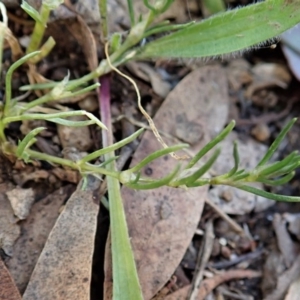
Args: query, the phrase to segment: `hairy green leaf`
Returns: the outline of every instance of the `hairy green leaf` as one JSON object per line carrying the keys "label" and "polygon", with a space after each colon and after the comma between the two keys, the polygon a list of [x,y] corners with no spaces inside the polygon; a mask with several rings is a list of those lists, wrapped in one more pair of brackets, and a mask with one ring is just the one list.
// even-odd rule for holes
{"label": "hairy green leaf", "polygon": [[145,45],[138,50],[136,56],[138,58],[173,57],[213,57],[238,51],[241,51],[255,45],[260,44],[269,39],[272,39],[300,22],[300,0],[268,0],[241,8],[232,10],[219,14],[174,33],[170,34]]}

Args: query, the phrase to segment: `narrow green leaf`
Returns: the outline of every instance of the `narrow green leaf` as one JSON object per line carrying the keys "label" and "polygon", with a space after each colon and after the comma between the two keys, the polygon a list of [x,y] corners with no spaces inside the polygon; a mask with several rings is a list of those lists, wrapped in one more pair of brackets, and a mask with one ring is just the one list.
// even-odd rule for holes
{"label": "narrow green leaf", "polygon": [[133,0],[127,0],[127,5],[129,14],[131,27],[133,27],[135,24],[135,14],[133,4]]}
{"label": "narrow green leaf", "polygon": [[263,178],[258,178],[257,181],[267,185],[277,185],[275,186],[283,185],[287,183],[294,177],[295,173],[296,172],[292,172],[288,174],[282,177],[282,178],[271,180]]}
{"label": "narrow green leaf", "polygon": [[144,166],[145,166],[154,160],[162,156],[166,155],[170,153],[175,152],[184,148],[186,148],[190,145],[186,144],[180,144],[172,146],[171,146],[167,148],[161,149],[152,153],[149,155],[136,165],[130,169],[125,172],[132,173],[140,171]]}
{"label": "narrow green leaf", "polygon": [[[190,186],[190,184],[193,184],[196,180],[202,176],[210,169],[217,159],[221,151],[220,147],[219,149],[217,149],[209,160],[201,167],[195,172],[192,174],[186,177],[179,180],[178,180],[177,184],[180,185],[185,185]],[[187,170],[189,170],[188,168]]]}
{"label": "narrow green leaf", "polygon": [[237,142],[235,141],[233,145],[233,152],[234,162],[234,166],[227,174],[226,173],[224,177],[226,177],[227,178],[232,176],[237,173],[239,164],[240,162],[239,154],[238,151]]}
{"label": "narrow green leaf", "polygon": [[125,183],[126,186],[133,189],[144,190],[152,189],[167,185],[175,177],[178,172],[180,168],[179,164],[174,170],[173,172],[162,178],[158,180],[154,180],[147,183],[139,183],[141,182],[135,183],[129,183],[127,184]]}
{"label": "narrow green leaf", "polygon": [[166,57],[170,58],[195,57],[213,57],[238,51],[242,51],[249,47],[262,43],[269,39],[272,39],[300,22],[300,0],[268,0],[218,14],[211,17],[201,22],[179,31],[168,35],[149,43],[137,50],[136,58],[145,58]]}
{"label": "narrow green leaf", "polygon": [[4,113],[7,114],[9,109],[10,109],[10,105],[12,90],[11,92],[12,75],[15,70],[20,66],[31,58],[40,53],[41,52],[38,51],[25,55],[17,61],[11,65],[6,74],[5,81],[5,106]]}
{"label": "narrow green leaf", "polygon": [[299,160],[295,162],[285,167],[284,167],[271,175],[270,177],[276,177],[280,176],[285,175],[297,169],[300,165],[300,160]]}
{"label": "narrow green leaf", "polygon": [[293,125],[297,120],[297,118],[293,118],[292,120],[288,122],[288,123],[281,131],[277,137],[274,141],[269,148],[267,152],[260,162],[258,163],[257,167],[264,165],[273,155],[276,150],[282,141],[289,130],[290,130]]}
{"label": "narrow green leaf", "polygon": [[107,160],[106,160],[102,163],[96,166],[99,166],[99,168],[103,168],[108,164],[112,162],[117,160],[119,157],[120,156],[116,156],[112,157]]}
{"label": "narrow green leaf", "polygon": [[261,177],[265,177],[282,170],[282,168],[287,167],[292,163],[293,164],[295,160],[299,159],[298,151],[294,151],[291,153],[286,157],[282,160],[277,162],[271,163],[273,164],[263,166],[261,171],[259,171],[259,176]]}
{"label": "narrow green leaf", "polygon": [[96,123],[92,120],[82,121],[73,121],[60,118],[49,118],[48,121],[58,124],[71,127],[79,127],[88,126]]}
{"label": "narrow green leaf", "polygon": [[98,4],[100,15],[100,22],[102,37],[101,35],[102,41],[104,41],[107,39],[109,30],[108,28],[108,24],[107,7],[107,0],[98,0]]}
{"label": "narrow green leaf", "polygon": [[233,129],[235,125],[235,121],[233,120],[232,120],[221,133],[220,133],[211,141],[202,148],[190,161],[187,165],[185,169],[191,168],[192,167],[207,153],[215,146],[227,136]]}
{"label": "narrow green leaf", "polygon": [[235,187],[242,190],[249,192],[253,194],[267,198],[273,200],[277,201],[290,202],[300,202],[300,197],[292,196],[279,195],[264,191],[250,186],[242,185],[232,185]]}
{"label": "narrow green leaf", "polygon": [[38,127],[29,132],[18,145],[16,152],[16,154],[18,158],[22,158],[22,156],[27,147],[29,147],[36,141],[35,136],[45,129],[47,129],[44,127]]}
{"label": "narrow green leaf", "polygon": [[88,162],[97,158],[105,154],[116,150],[128,144],[137,138],[144,130],[145,129],[140,129],[128,137],[112,145],[96,151],[86,156],[82,159],[80,160],[79,164],[84,164],[82,163]]}
{"label": "narrow green leaf", "polygon": [[[78,123],[82,124],[79,126],[82,126],[86,124],[90,125],[91,124],[96,124],[100,127],[104,129],[107,129],[105,125],[92,114],[87,112],[83,110],[80,110],[76,111],[72,111],[62,112],[50,114],[40,114],[38,113],[26,114],[18,116],[10,117],[6,117],[2,123],[7,124],[13,122],[25,120],[32,120],[34,119],[45,120],[65,125],[70,126],[74,126],[76,125],[72,123]],[[73,116],[81,116],[83,115],[87,116],[90,120],[91,121],[72,121],[62,120],[62,118],[65,118]]]}
{"label": "narrow green leaf", "polygon": [[25,1],[23,0],[21,6],[21,7],[34,21],[42,24],[42,20],[40,15],[38,11],[36,10]]}

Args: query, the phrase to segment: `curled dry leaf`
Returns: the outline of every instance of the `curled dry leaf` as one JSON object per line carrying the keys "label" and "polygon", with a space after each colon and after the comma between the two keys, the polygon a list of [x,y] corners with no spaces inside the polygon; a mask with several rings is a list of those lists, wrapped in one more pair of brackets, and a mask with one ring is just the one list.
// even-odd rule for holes
{"label": "curled dry leaf", "polygon": [[[194,234],[200,219],[207,191],[207,187],[196,188],[187,190],[163,187],[154,190],[138,191],[122,187],[122,193],[131,241],[137,265],[139,277],[145,299],[150,299],[171,277],[182,258]],[[224,126],[227,118],[228,105],[226,77],[222,68],[209,66],[193,72],[183,79],[169,95],[154,118],[157,128],[163,132],[173,135],[178,139],[177,122],[179,117],[183,114],[187,117],[182,121],[180,137],[184,136],[181,131],[186,130],[186,136],[190,135],[188,129],[197,128],[194,132],[199,139],[188,138],[194,142],[189,150],[195,154],[211,137]],[[175,160],[170,156],[165,156],[148,165],[143,171],[142,175],[159,178],[172,171],[179,162]],[[147,131],[133,157],[132,166],[147,155],[160,148],[160,146],[152,132]],[[106,292],[105,299],[111,299],[111,270],[109,262],[109,254],[106,252],[105,288]],[[173,143],[169,140],[165,139],[169,145]]]}
{"label": "curled dry leaf", "polygon": [[99,207],[98,191],[99,185],[99,181],[93,177],[88,176],[86,190],[81,190],[80,184],[78,189],[70,198],[51,232],[44,248],[39,258],[22,299],[25,300],[33,300],[35,299],[52,300],[65,299],[63,300],[76,299],[84,300],[90,299],[90,288],[92,261],[94,247],[94,243]]}
{"label": "curled dry leaf", "polygon": [[17,288],[6,267],[1,258],[0,259],[0,299],[3,300],[21,300],[21,296]]}
{"label": "curled dry leaf", "polygon": [[[69,31],[75,38],[82,49],[86,59],[87,60],[90,71],[94,71],[97,68],[98,64],[97,52],[96,43],[93,34],[88,26],[85,21],[89,19],[84,19],[80,16],[78,15],[76,19],[72,22],[68,22],[67,21],[66,26]],[[83,6],[88,7],[88,4]],[[94,2],[92,1],[85,1],[88,2]],[[95,6],[98,8],[98,5]],[[99,17],[99,13],[98,11],[98,15]],[[96,3],[97,4],[97,0]]]}
{"label": "curled dry leaf", "polygon": [[18,187],[6,192],[6,194],[10,202],[10,203],[15,215],[16,216],[21,220],[26,219],[29,214],[32,205],[34,201],[34,193],[32,189],[31,188],[27,189],[19,188],[21,187]]}
{"label": "curled dry leaf", "polygon": [[58,218],[60,209],[64,202],[73,190],[73,187],[70,185],[60,189],[34,204],[28,218],[20,224],[22,233],[20,237],[14,245],[14,255],[5,262],[11,274],[14,279],[19,290],[22,294],[24,292],[39,256],[44,246],[49,234],[53,227],[57,218]]}

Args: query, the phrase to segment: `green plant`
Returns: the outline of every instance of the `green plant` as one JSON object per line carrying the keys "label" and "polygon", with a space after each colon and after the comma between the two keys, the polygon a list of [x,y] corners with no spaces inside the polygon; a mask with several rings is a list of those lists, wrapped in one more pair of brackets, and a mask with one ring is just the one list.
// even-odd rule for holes
{"label": "green plant", "polygon": [[[279,162],[268,162],[280,143],[295,121],[295,118],[287,124],[256,168],[252,170],[239,170],[238,146],[234,143],[233,154],[236,163],[229,172],[212,178],[206,178],[205,174],[216,160],[220,152],[219,147],[201,167],[197,166],[197,162],[229,134],[234,129],[234,120],[215,138],[190,160],[185,167],[178,165],[172,173],[161,179],[146,178],[141,176],[141,169],[150,162],[164,155],[173,153],[189,146],[185,144],[167,147],[159,135],[150,117],[143,111],[139,101],[139,105],[163,147],[150,155],[129,170],[121,171],[116,170],[114,151],[136,139],[143,131],[138,131],[131,136],[113,145],[110,111],[109,78],[104,75],[130,60],[163,57],[170,58],[193,57],[214,57],[247,49],[271,39],[300,22],[300,0],[268,0],[234,10],[221,13],[199,23],[192,22],[188,24],[174,25],[167,22],[155,23],[156,18],[170,7],[174,0],[157,0],[152,4],[146,0],[143,1],[149,11],[147,15],[135,17],[132,0],[128,0],[128,7],[131,23],[131,28],[126,38],[122,43],[120,34],[114,33],[109,39],[108,35],[109,29],[107,23],[106,0],[99,0],[99,6],[102,16],[102,38],[108,41],[110,56],[101,61],[97,69],[79,79],[69,80],[68,76],[61,82],[49,82],[41,84],[33,84],[21,87],[21,91],[52,89],[48,93],[29,103],[22,102],[12,99],[11,80],[13,72],[22,64],[35,64],[49,53],[55,44],[51,38],[40,48],[41,42],[50,11],[63,1],[44,1],[39,13],[25,2],[21,6],[36,22],[31,42],[22,58],[12,64],[5,77],[5,102],[1,103],[0,112],[0,145],[2,153],[28,162],[38,159],[65,166],[78,170],[84,178],[85,174],[106,175],[108,189],[111,226],[113,269],[114,286],[113,291],[113,299],[143,299],[128,235],[127,225],[120,192],[120,183],[134,189],[152,189],[166,185],[176,188],[185,187],[189,188],[209,184],[221,184],[231,186],[278,201],[300,201],[300,197],[293,197],[277,195],[254,188],[251,182],[261,182],[268,185],[284,184],[292,178],[295,170],[300,164],[300,155],[295,151]],[[96,151],[77,161],[59,158],[32,150],[31,146],[36,142],[35,136],[45,128],[35,128],[17,145],[7,140],[4,130],[11,122],[41,119],[70,126],[84,126],[96,124],[103,128],[103,149]],[[91,114],[84,111],[70,111],[46,110],[44,105],[52,101],[83,93],[95,88],[99,85],[93,84],[83,88],[90,81],[100,76],[101,112],[101,122]],[[0,3],[3,20],[0,27],[1,33],[5,32],[7,25],[4,5]],[[84,115],[91,120],[78,122],[68,120],[68,116]],[[100,165],[90,163],[103,155],[106,161]],[[149,36],[153,37],[153,41],[141,46],[141,41]],[[4,34],[0,34],[0,47],[2,47]],[[164,37],[154,38],[163,32]]]}

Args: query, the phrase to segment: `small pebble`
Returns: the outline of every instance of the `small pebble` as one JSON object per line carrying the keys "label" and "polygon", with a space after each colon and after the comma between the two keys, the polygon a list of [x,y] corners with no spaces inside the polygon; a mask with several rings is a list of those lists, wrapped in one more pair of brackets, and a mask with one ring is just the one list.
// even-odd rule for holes
{"label": "small pebble", "polygon": [[251,131],[251,135],[257,140],[261,142],[263,142],[269,139],[270,137],[270,131],[269,127],[265,124],[257,124]]}

